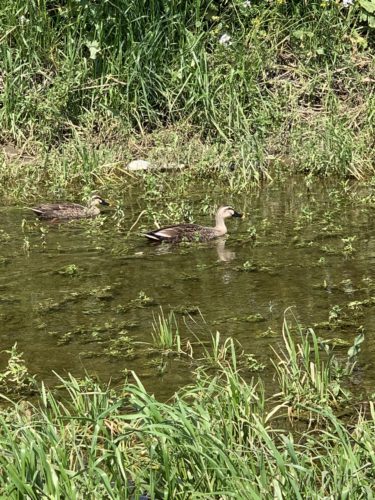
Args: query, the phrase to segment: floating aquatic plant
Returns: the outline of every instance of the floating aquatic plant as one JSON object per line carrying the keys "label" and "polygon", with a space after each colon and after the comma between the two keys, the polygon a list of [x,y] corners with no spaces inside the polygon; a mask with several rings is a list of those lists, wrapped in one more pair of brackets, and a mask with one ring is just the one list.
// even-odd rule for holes
{"label": "floating aquatic plant", "polygon": [[23,353],[18,352],[17,343],[15,343],[11,349],[3,351],[5,353],[9,355],[9,357],[6,368],[0,372],[0,391],[4,394],[10,394],[19,396],[33,393],[36,389],[36,381],[34,377],[30,375],[27,368],[23,357]]}
{"label": "floating aquatic plant", "polygon": [[79,270],[78,266],[74,264],[70,264],[66,266],[58,271],[58,274],[69,276],[75,276],[78,274]]}

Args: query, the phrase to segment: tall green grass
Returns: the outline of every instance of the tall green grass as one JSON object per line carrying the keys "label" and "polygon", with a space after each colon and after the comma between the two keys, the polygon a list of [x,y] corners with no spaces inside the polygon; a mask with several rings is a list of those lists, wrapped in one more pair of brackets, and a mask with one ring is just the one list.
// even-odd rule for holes
{"label": "tall green grass", "polygon": [[[63,3],[5,0],[0,7],[0,22],[3,28],[0,40],[0,105],[1,140],[14,142],[30,151],[46,152],[67,141],[87,140],[94,149],[101,143],[116,143],[133,130],[144,134],[160,128],[188,122],[203,140],[211,139],[232,148],[232,155],[255,179],[268,174],[271,165],[292,165],[295,169],[323,174],[338,173],[359,178],[373,171],[372,140],[374,130],[372,81],[373,39],[366,25],[359,17],[360,5],[344,9],[340,2],[251,2],[249,7],[243,1],[219,2],[212,0],[183,0],[88,2],[68,0]],[[224,33],[231,37],[230,44],[222,45],[219,40]]]}
{"label": "tall green grass", "polygon": [[[298,405],[312,416],[309,427],[303,425],[293,428],[286,420],[290,400],[284,390],[267,401],[262,382],[247,382],[238,370],[239,364],[233,342],[224,342],[225,356],[214,355],[216,361],[214,372],[211,363],[199,366],[194,385],[180,389],[171,402],[161,403],[149,394],[134,373],[132,383],[126,382],[122,390],[116,391],[101,386],[89,378],[78,380],[72,377],[60,380],[63,391],[59,397],[42,385],[37,403],[15,402],[0,411],[0,495],[5,498],[137,498],[146,493],[151,498],[238,498],[239,491],[242,498],[372,498],[374,477],[375,409],[371,400],[347,422],[335,415],[336,403],[330,396],[329,384],[337,375],[332,356],[323,361],[314,339],[308,351],[309,337],[303,338],[299,348],[291,336],[284,336],[285,348],[291,356],[290,364],[294,367],[294,379],[306,380],[305,367],[315,365],[314,373],[326,377],[326,383],[319,393],[321,404],[300,398]],[[278,376],[284,387],[291,368],[284,363],[278,364]],[[213,340],[214,352],[218,352],[218,338]],[[294,353],[299,353],[300,360],[296,362]]]}
{"label": "tall green grass", "polygon": [[[329,346],[320,342],[313,330],[309,329],[305,332],[299,327],[300,344],[294,341],[287,322],[284,320],[283,332],[284,349],[278,352],[274,349],[275,357],[274,364],[283,400],[289,404],[292,411],[298,411],[299,407],[314,406],[320,407],[329,404],[332,408],[336,407],[350,399],[349,394],[345,391],[340,382],[344,375],[351,370],[351,366],[354,366],[358,351],[352,360],[348,360],[348,366],[345,368],[341,366]],[[358,337],[355,344],[357,345]]]}

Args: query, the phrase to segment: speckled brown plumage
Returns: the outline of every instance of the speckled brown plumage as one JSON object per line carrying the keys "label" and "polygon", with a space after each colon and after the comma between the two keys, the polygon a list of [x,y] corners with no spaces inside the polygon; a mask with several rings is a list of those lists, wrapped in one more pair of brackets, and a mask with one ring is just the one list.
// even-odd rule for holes
{"label": "speckled brown plumage", "polygon": [[56,219],[74,219],[95,217],[100,214],[100,205],[108,205],[108,203],[100,197],[95,194],[91,199],[88,207],[74,203],[52,203],[42,204],[31,209],[39,218],[51,220]]}
{"label": "speckled brown plumage", "polygon": [[225,235],[227,230],[224,220],[229,217],[242,217],[242,215],[237,212],[231,207],[227,206],[224,206],[219,208],[216,214],[216,223],[215,227],[210,227],[193,224],[184,223],[168,226],[152,231],[145,233],[145,237],[152,241],[165,241],[175,243],[186,241],[193,242],[191,241],[204,242]]}

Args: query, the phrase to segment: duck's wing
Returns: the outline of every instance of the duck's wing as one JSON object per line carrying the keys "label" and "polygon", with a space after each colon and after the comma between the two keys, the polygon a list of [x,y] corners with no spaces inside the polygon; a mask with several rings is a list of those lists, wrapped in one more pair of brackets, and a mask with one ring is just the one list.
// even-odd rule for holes
{"label": "duck's wing", "polygon": [[44,211],[62,211],[70,209],[78,209],[80,210],[86,208],[82,206],[82,205],[74,203],[48,203],[44,204],[41,204],[37,206],[32,208],[32,210],[35,210],[43,212]]}
{"label": "duck's wing", "polygon": [[196,224],[180,224],[176,225],[168,226],[153,231],[149,231],[143,235],[150,240],[155,241],[165,241],[176,242],[184,240],[191,241],[199,238],[199,234],[202,228],[203,227]]}
{"label": "duck's wing", "polygon": [[49,218],[62,217],[65,215],[80,213],[86,209],[81,204],[71,203],[47,203],[45,204],[41,204],[35,207],[32,207],[31,210],[37,215],[43,218]]}

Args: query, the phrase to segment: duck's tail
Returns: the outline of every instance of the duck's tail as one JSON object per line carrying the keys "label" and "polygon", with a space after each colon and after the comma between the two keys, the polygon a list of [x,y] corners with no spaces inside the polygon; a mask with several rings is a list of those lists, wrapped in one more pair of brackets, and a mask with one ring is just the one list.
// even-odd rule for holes
{"label": "duck's tail", "polygon": [[163,240],[164,239],[155,233],[156,232],[151,231],[150,232],[144,233],[144,236],[151,241],[157,241],[159,242]]}

